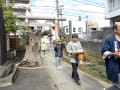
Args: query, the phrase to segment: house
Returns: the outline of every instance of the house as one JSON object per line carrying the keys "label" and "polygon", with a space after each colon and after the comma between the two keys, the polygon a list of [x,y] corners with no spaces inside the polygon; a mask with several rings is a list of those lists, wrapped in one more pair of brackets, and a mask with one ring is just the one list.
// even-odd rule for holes
{"label": "house", "polygon": [[105,15],[108,20],[109,18],[111,22],[111,26],[114,22],[120,22],[120,0],[106,0],[106,9],[105,13],[106,11]]}
{"label": "house", "polygon": [[[13,4],[12,3],[12,7],[14,15],[16,15],[16,17],[23,16],[27,16],[31,10],[29,6],[30,2],[30,0],[15,0]],[[16,48],[19,44],[19,34],[20,35],[22,31],[20,29],[21,32],[18,33],[18,29],[16,32],[16,35],[15,35],[12,33],[9,34],[9,39],[7,39],[7,50],[12,49],[16,49]],[[28,25],[28,21],[26,17],[25,19],[18,19],[20,20],[16,22],[16,25],[21,26],[27,26]],[[7,0],[7,3],[8,5],[11,4],[11,0]],[[15,36],[17,36],[18,34],[18,37]]]}
{"label": "house", "polygon": [[[31,9],[29,5],[30,4],[30,0],[15,0],[13,7],[12,7],[15,15],[18,17],[22,16],[26,16],[30,15]],[[31,22],[30,21],[29,22],[27,18],[23,19],[19,19],[20,21],[15,23],[20,26],[26,26],[24,25],[29,26],[27,25]]]}
{"label": "house", "polygon": [[[80,34],[78,33],[86,32],[86,22],[78,21],[71,21],[71,32],[72,34],[76,33]],[[67,20],[65,27],[65,33],[67,34],[71,33],[69,31],[70,26],[69,28],[69,22]]]}

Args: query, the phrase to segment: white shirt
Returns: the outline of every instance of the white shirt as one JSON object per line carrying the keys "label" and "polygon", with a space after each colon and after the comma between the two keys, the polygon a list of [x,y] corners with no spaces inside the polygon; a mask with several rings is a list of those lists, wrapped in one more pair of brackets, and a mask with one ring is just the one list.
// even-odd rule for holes
{"label": "white shirt", "polygon": [[[70,54],[74,52],[84,52],[80,42],[78,41],[76,42],[70,41],[67,46],[67,52]],[[70,62],[73,63],[77,63],[75,56],[74,55],[70,57]]]}

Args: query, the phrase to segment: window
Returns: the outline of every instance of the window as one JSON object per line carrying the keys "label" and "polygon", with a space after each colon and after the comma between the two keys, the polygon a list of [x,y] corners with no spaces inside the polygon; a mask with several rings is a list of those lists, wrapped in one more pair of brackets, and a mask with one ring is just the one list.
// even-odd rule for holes
{"label": "window", "polygon": [[78,32],[82,32],[83,30],[82,26],[81,28],[80,26],[78,29]]}
{"label": "window", "polygon": [[76,28],[74,26],[73,28],[73,32],[76,32]]}

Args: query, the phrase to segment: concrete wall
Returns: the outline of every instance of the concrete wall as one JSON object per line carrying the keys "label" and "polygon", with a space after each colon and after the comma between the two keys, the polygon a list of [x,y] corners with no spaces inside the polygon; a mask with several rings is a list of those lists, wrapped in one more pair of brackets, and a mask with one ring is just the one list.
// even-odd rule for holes
{"label": "concrete wall", "polygon": [[[113,33],[113,32],[112,28],[108,27],[104,27],[103,29],[102,27],[100,31],[95,31],[87,33],[84,33],[84,38],[81,39],[80,37],[80,41],[83,47],[95,53],[100,54],[102,46],[104,42],[105,38],[106,38],[112,35]],[[70,35],[67,35],[67,40],[70,41],[71,40]]]}
{"label": "concrete wall", "polygon": [[91,33],[91,39],[103,39],[103,31],[94,31],[92,32]]}
{"label": "concrete wall", "polygon": [[103,40],[108,37],[112,35],[113,33],[113,31],[111,27],[105,27],[100,29],[104,32],[102,34]]}
{"label": "concrete wall", "polygon": [[88,41],[81,41],[82,47],[87,49],[92,52],[98,54],[100,54],[102,46],[102,43],[104,42],[100,42]]}
{"label": "concrete wall", "polygon": [[88,40],[81,40],[81,43],[83,47],[95,53],[100,54],[101,54],[100,51],[101,53],[101,49],[105,39],[106,38],[112,35],[113,33],[112,29],[107,27],[103,28],[102,27],[101,31],[99,31],[91,32],[91,38]]}

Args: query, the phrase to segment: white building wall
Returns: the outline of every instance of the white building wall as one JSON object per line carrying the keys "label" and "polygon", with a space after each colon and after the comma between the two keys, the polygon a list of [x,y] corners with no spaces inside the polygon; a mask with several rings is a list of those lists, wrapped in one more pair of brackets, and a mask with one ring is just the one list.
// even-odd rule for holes
{"label": "white building wall", "polygon": [[[77,33],[79,37],[80,38],[84,38],[84,32],[86,32],[86,22],[84,21],[72,21],[72,34]],[[65,32],[68,36],[69,34],[69,21],[67,21],[65,25],[66,25],[65,28]],[[75,27],[75,32],[74,30]]]}
{"label": "white building wall", "polygon": [[[72,21],[72,33],[77,33],[86,32],[86,22],[76,21]],[[73,28],[74,29],[75,27],[76,31],[74,32]],[[80,32],[79,29],[79,28],[81,28]]]}
{"label": "white building wall", "polygon": [[115,17],[119,15],[120,15],[120,0],[106,0],[106,18],[110,18]]}
{"label": "white building wall", "polygon": [[[72,34],[77,33],[86,32],[86,22],[80,21],[72,21]],[[65,29],[65,33],[68,34],[69,34],[69,22],[67,21]],[[74,30],[75,27],[75,32]],[[81,29],[81,30],[80,31],[80,29]]]}

